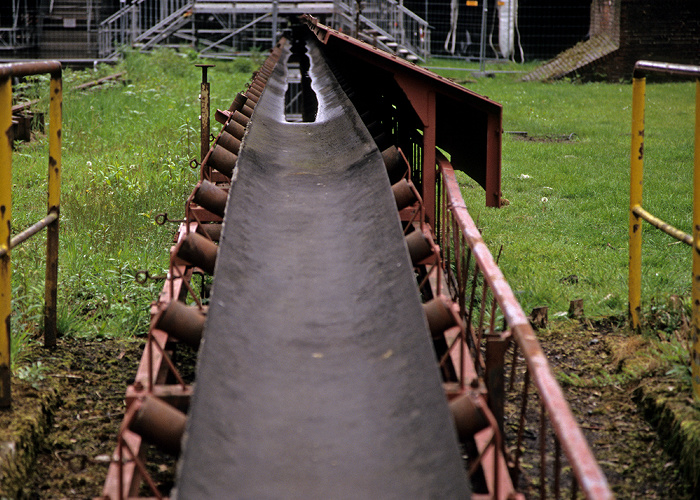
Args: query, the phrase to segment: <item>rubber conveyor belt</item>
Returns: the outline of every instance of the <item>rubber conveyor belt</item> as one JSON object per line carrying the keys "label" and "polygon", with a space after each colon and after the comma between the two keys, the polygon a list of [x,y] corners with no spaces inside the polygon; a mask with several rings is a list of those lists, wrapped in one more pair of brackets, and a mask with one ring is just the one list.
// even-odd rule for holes
{"label": "rubber conveyor belt", "polygon": [[252,117],[237,164],[237,178],[230,191],[207,323],[198,363],[195,386],[177,484],[177,499],[271,498],[469,498],[469,486],[450,417],[394,201],[381,156],[359,116],[329,70],[318,47],[308,41],[309,71],[318,101],[316,122],[291,124],[285,121],[286,62],[291,52],[285,48]]}

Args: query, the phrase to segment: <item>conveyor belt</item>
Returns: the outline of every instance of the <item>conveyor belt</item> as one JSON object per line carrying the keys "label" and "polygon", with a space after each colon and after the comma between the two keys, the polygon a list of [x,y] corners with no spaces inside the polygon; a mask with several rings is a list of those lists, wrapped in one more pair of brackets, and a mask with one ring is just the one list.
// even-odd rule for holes
{"label": "conveyor belt", "polygon": [[313,123],[289,123],[284,119],[285,63],[291,52],[286,48],[258,103],[237,161],[237,177],[230,191],[204,339],[199,356],[194,394],[178,474],[177,499],[267,498],[469,498],[469,486],[445,398],[394,201],[380,153],[358,115],[328,69],[318,46],[308,41],[311,79],[320,107]]}

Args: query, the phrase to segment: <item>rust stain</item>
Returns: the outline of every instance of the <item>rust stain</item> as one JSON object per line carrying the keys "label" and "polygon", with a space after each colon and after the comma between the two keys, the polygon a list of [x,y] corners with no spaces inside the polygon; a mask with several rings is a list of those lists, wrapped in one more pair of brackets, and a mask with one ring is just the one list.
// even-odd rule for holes
{"label": "rust stain", "polygon": [[62,132],[60,128],[59,128],[56,133],[58,139],[59,138],[60,140]]}
{"label": "rust stain", "polygon": [[3,219],[4,218],[6,210],[6,206],[5,205],[1,205],[0,208],[0,215]]}
{"label": "rust stain", "polygon": [[639,155],[638,159],[641,160],[643,159],[644,153],[644,144],[643,142],[640,146],[639,151]]}
{"label": "rust stain", "polygon": [[639,230],[640,226],[639,224],[634,224],[633,227],[633,232],[635,233]]}
{"label": "rust stain", "polygon": [[56,159],[53,156],[49,156],[49,165],[52,167],[56,167],[57,163]]}

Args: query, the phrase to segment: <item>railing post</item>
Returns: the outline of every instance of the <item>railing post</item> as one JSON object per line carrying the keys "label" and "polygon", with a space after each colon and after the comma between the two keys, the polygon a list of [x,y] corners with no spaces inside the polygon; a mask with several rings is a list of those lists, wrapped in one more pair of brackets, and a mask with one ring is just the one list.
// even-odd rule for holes
{"label": "railing post", "polygon": [[632,211],[637,206],[642,206],[643,179],[644,141],[644,123],[645,89],[646,77],[635,75],[633,79],[632,130],[630,161],[630,192],[629,235],[629,311],[630,326],[633,330],[640,330],[641,294],[641,265],[642,243],[642,219]]}
{"label": "railing post", "polygon": [[[50,100],[49,119],[50,123],[49,140],[48,189],[47,213],[55,212],[58,217],[60,210],[61,163],[62,109],[62,72],[60,67],[57,72],[51,74],[50,87]],[[44,337],[44,347],[52,347],[56,346],[57,323],[58,256],[59,242],[59,217],[47,227],[46,258]]]}
{"label": "railing post", "polygon": [[[207,80],[207,69],[215,66],[212,64],[195,64],[195,66],[201,68],[202,78],[200,89],[200,120],[201,124],[200,131],[200,161],[203,162],[210,148],[210,84]],[[210,166],[206,172],[202,168],[201,177],[202,179],[210,177]]]}
{"label": "railing post", "polygon": [[700,78],[696,78],[695,114],[694,145],[694,191],[693,214],[693,263],[692,296],[692,340],[690,348],[693,396],[696,403],[700,403]]}
{"label": "railing post", "polygon": [[0,250],[5,250],[0,258],[0,408],[8,408],[11,403],[11,362],[10,351],[11,325],[10,321],[11,311],[11,268],[10,251],[12,202],[11,197],[12,179],[11,170],[12,140],[11,135],[12,109],[12,92],[11,79],[9,75],[0,77],[0,140]]}

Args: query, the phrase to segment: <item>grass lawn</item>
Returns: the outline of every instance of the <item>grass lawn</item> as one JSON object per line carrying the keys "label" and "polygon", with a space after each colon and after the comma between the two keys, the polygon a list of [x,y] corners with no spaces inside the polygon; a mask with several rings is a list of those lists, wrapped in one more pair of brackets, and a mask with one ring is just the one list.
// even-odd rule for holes
{"label": "grass lawn", "polygon": [[[570,300],[583,298],[586,316],[627,315],[629,173],[630,169],[631,83],[598,83],[580,84],[563,81],[554,83],[518,82],[519,74],[496,73],[492,78],[470,79],[469,73],[436,70],[443,75],[464,80],[467,87],[503,104],[503,143],[502,192],[511,204],[500,209],[488,209],[483,206],[483,190],[465,176],[463,193],[468,206],[493,252],[503,245],[501,267],[525,310],[538,306],[549,306],[550,317],[565,314]],[[691,232],[692,215],[693,138],[695,82],[654,84],[647,84],[647,106],[645,148],[644,207],[658,217],[686,232]],[[655,305],[665,305],[670,295],[680,295],[688,302],[691,282],[691,249],[646,224],[643,238],[642,303],[647,312]],[[503,68],[517,71],[531,68],[512,65]]]}
{"label": "grass lawn", "polygon": [[[129,337],[148,330],[148,304],[154,299],[161,284],[154,282],[144,285],[135,284],[134,276],[138,270],[148,270],[151,275],[163,274],[167,270],[169,259],[168,250],[176,225],[157,226],[153,217],[166,211],[171,219],[183,218],[185,199],[198,179],[198,171],[189,167],[190,159],[199,158],[199,93],[202,71],[194,65],[200,62],[192,52],[158,51],[150,56],[131,52],[116,66],[100,66],[94,71],[64,71],[61,227],[59,258],[59,333],[79,337]],[[13,250],[13,367],[23,363],[22,346],[38,336],[43,305],[44,248],[45,237],[43,233]],[[17,233],[45,215],[48,150],[48,137],[41,136],[30,144],[19,144],[13,155],[13,230]],[[241,90],[261,61],[241,59],[233,62],[218,62],[208,73],[213,91],[211,107],[228,109],[235,93]],[[15,98],[43,97],[36,109],[48,111],[48,75],[14,89]],[[73,90],[78,84],[121,71],[127,71],[126,80],[83,91]]]}

